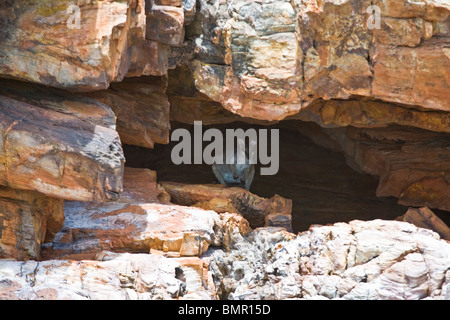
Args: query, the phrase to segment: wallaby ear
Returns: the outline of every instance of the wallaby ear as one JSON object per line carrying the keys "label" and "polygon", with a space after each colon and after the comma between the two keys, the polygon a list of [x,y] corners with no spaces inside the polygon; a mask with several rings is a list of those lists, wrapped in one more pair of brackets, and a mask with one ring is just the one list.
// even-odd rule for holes
{"label": "wallaby ear", "polygon": [[256,164],[257,162],[257,152],[258,154],[257,145],[257,141],[252,139],[250,139],[249,148],[249,153],[248,151],[249,157],[249,163],[252,164]]}
{"label": "wallaby ear", "polygon": [[225,164],[231,164],[235,163],[235,153],[234,146],[231,146],[227,144],[226,147],[226,153],[224,158],[225,160]]}

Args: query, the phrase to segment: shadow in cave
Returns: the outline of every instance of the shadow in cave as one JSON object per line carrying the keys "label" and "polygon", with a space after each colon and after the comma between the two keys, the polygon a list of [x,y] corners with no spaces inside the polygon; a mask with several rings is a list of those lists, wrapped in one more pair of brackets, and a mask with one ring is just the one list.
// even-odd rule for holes
{"label": "shadow in cave", "polygon": [[[404,214],[408,208],[397,204],[397,199],[392,197],[384,198],[376,197],[375,193],[378,183],[378,179],[367,174],[362,174],[355,171],[348,166],[342,153],[336,152],[315,144],[312,140],[282,123],[269,126],[251,125],[244,123],[234,123],[225,125],[203,126],[203,132],[211,127],[222,129],[229,128],[256,129],[265,128],[269,129],[276,128],[280,129],[279,161],[280,165],[278,173],[272,176],[261,176],[258,164],[250,192],[263,197],[269,198],[277,194],[293,201],[292,222],[293,232],[300,232],[306,230],[313,224],[323,225],[339,222],[346,222],[357,219],[362,220],[368,220],[379,219],[392,220]],[[179,142],[171,142],[167,145],[155,145],[154,149],[123,145],[128,167],[148,168],[157,171],[158,181],[169,181],[196,184],[218,183],[210,166],[205,164],[199,165],[174,165],[171,160],[171,149]],[[193,133],[193,126],[173,122],[172,129],[183,127]],[[203,147],[210,143],[204,142]]]}

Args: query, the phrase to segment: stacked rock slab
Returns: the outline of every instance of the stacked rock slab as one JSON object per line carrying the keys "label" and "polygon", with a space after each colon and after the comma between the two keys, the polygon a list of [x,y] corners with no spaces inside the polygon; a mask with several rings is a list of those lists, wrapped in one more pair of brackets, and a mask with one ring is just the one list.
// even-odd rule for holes
{"label": "stacked rock slab", "polygon": [[[230,111],[241,116],[265,120],[281,120],[302,110],[318,99],[350,99],[354,97],[366,97],[431,110],[449,111],[448,80],[450,67],[449,54],[448,20],[450,5],[441,1],[363,1],[269,1],[258,2],[242,0],[217,2],[200,0],[200,12],[191,27],[187,28],[187,37],[192,40],[194,56],[190,66],[198,90]],[[370,12],[374,4],[380,11],[379,26],[372,26]]]}
{"label": "stacked rock slab", "polygon": [[122,181],[124,158],[119,136],[116,131],[114,115],[109,107],[96,100],[76,95],[57,89],[46,88],[36,85],[28,85],[4,79],[0,89],[0,185],[4,186],[1,196],[2,208],[0,215],[2,221],[1,256],[13,257],[17,259],[39,258],[40,246],[60,229],[64,220],[62,199],[86,201],[95,199],[101,201],[117,199],[123,188]]}

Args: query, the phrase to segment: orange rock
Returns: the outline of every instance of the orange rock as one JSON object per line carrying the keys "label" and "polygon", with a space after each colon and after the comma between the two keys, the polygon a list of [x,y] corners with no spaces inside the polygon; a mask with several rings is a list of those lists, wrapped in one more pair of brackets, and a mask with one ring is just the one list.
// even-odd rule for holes
{"label": "orange rock", "polygon": [[154,253],[159,251],[164,255],[172,257],[183,256],[198,256],[207,250],[210,244],[215,241],[214,228],[219,218],[217,213],[213,211],[175,205],[168,203],[160,203],[161,199],[168,201],[164,191],[157,186],[155,173],[147,169],[134,169],[126,168],[124,176],[125,195],[115,202],[66,202],[64,207],[66,222],[51,244],[46,245],[43,251],[43,256],[47,259],[59,258],[86,259],[91,259],[101,251],[106,250],[118,252],[127,252]]}
{"label": "orange rock", "polygon": [[[131,58],[131,48],[134,43],[144,39],[145,33],[145,19],[144,0],[130,0],[124,1],[110,0],[93,2],[65,0],[57,1],[51,0],[32,3],[20,0],[14,2],[14,6],[3,5],[0,9],[0,15],[15,18],[7,19],[0,32],[0,74],[5,77],[40,83],[56,87],[80,91],[89,91],[108,88],[111,81],[121,81],[127,73]],[[77,5],[76,10],[70,10],[70,5]]]}
{"label": "orange rock", "polygon": [[374,79],[372,87],[372,93],[374,97],[382,100],[421,106],[427,109],[435,110],[450,111],[450,103],[449,94],[447,86],[450,75],[450,62],[448,45],[449,41],[445,38],[429,39],[419,46],[414,48],[404,47],[398,47],[394,48],[381,45],[376,46],[373,57],[374,63]]}
{"label": "orange rock", "polygon": [[[0,96],[0,184],[18,189],[38,191],[52,197],[81,201],[94,200],[117,199],[122,189],[122,181],[124,158],[119,137],[114,127],[114,120],[111,110],[97,101],[65,93],[65,98],[52,96],[44,98],[46,91],[42,91],[40,99],[33,95],[24,94],[24,102],[4,96]],[[90,109],[93,113],[88,115]]]}
{"label": "orange rock", "polygon": [[241,188],[226,188],[221,185],[195,185],[171,182],[161,182],[162,187],[170,194],[172,202],[181,205],[193,206],[215,211],[219,213],[239,213],[249,222],[251,227],[254,228],[265,226],[274,226],[285,227],[288,231],[292,230],[291,223],[292,201],[277,195],[269,199],[263,198],[253,194],[246,190]]}
{"label": "orange rock", "polygon": [[418,227],[432,230],[436,232],[440,235],[442,239],[450,240],[450,228],[426,206],[421,208],[409,208],[407,212],[402,216],[397,218],[397,220],[411,223]]}
{"label": "orange rock", "polygon": [[379,101],[369,100],[331,100],[329,101],[317,100],[309,106],[303,109],[296,115],[289,117],[289,119],[298,119],[304,121],[313,121],[317,123],[322,127],[329,128],[340,126],[369,127],[383,127],[395,124],[415,127],[432,131],[450,133],[450,113],[443,111],[425,112],[415,107]]}
{"label": "orange rock", "polygon": [[113,83],[108,90],[86,93],[87,96],[94,98],[110,106],[117,117],[117,130],[123,143],[133,145],[149,148],[153,148],[155,143],[167,144],[169,142],[170,120],[169,114],[170,106],[169,102],[165,93],[165,83],[161,78],[145,77],[139,78],[128,78],[119,83]]}
{"label": "orange rock", "polygon": [[403,127],[392,126],[385,128],[349,128],[322,129],[327,133],[338,143],[346,155],[347,162],[352,168],[380,177],[379,183],[376,194],[381,197],[393,196],[399,198],[398,202],[403,205],[414,206],[424,206],[446,210],[450,210],[450,161],[450,152],[447,134]]}
{"label": "orange rock", "polygon": [[16,190],[0,186],[0,258],[12,258],[18,260],[39,259],[41,245],[45,242],[51,241],[62,226],[64,222],[63,201],[59,199],[50,198],[36,192]]}

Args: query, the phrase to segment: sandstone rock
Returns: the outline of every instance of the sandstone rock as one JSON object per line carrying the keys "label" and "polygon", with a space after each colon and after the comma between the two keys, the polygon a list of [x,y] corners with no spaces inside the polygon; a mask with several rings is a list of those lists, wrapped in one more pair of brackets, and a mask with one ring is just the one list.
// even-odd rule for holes
{"label": "sandstone rock", "polygon": [[21,101],[5,96],[0,96],[0,184],[18,189],[38,191],[49,196],[72,200],[95,200],[116,199],[122,190],[122,179],[124,160],[120,139],[114,127],[114,118],[110,109],[97,101],[60,92],[59,95],[46,96],[46,91],[37,91],[33,88],[29,96],[24,92]]}
{"label": "sandstone rock", "polygon": [[[192,33],[195,38],[195,51],[200,58],[194,62],[193,71],[197,89],[213,100],[219,102],[227,109],[242,116],[260,119],[280,119],[299,110],[299,86],[301,69],[297,53],[298,43],[294,32],[296,27],[296,18],[295,11],[288,1],[283,1],[259,3],[242,1],[234,2],[221,2],[216,5],[209,1],[201,1],[200,11],[197,17],[202,25],[197,33]],[[222,60],[227,65],[218,65]],[[196,25],[195,20],[192,25]]]}
{"label": "sandstone rock", "polygon": [[157,182],[157,172],[148,169],[144,169],[125,167],[124,178],[123,182],[124,190],[120,197],[120,202],[137,203],[151,203],[155,202],[164,203],[170,203],[170,196]]}
{"label": "sandstone rock", "polygon": [[[114,254],[102,253],[102,261],[86,260],[82,261],[60,260],[51,260],[39,262],[31,261],[24,263],[13,261],[2,261],[0,265],[0,298],[11,300],[127,300],[165,300],[180,299],[192,297],[203,299],[214,299],[213,294],[205,281],[205,285],[188,273],[197,265],[192,262],[166,258],[158,255],[140,254]],[[176,273],[186,275],[186,280],[180,280]]]}
{"label": "sandstone rock", "polygon": [[67,0],[60,1],[52,0],[42,1],[31,4],[26,0],[3,3],[0,8],[2,19],[0,54],[0,76],[19,79],[72,90],[87,91],[106,89],[111,81],[120,81],[127,73],[131,58],[131,46],[145,38],[145,13],[143,0],[134,0],[122,1],[110,0],[97,2],[87,1],[78,1],[73,9],[74,2]]}
{"label": "sandstone rock", "polygon": [[[358,300],[387,299],[445,299],[450,282],[448,270],[450,266],[450,243],[439,239],[437,234],[404,222],[376,220],[364,222],[355,220],[349,223],[339,223],[328,226],[314,226],[308,231],[295,236],[281,228],[259,228],[246,234],[234,233],[233,243],[227,248],[212,248],[201,257],[179,258],[168,258],[158,254],[139,254],[100,252],[95,256],[95,260],[55,260],[22,262],[3,260],[0,264],[0,297],[4,299],[354,299]],[[238,230],[239,223],[232,225],[230,230]]]}
{"label": "sandstone rock", "polygon": [[[448,74],[448,27],[446,22],[449,12],[448,6],[438,1],[413,2],[401,1],[375,2],[381,9],[381,28],[371,30],[367,23],[369,16],[367,10],[373,3],[369,1],[275,1],[269,0],[258,3],[251,1],[226,1],[218,3],[200,0],[200,10],[191,25],[187,28],[186,37],[194,44],[190,60],[184,62],[191,68],[197,90],[229,111],[244,117],[270,121],[281,120],[298,112],[318,100],[342,99],[346,100],[358,97],[368,97],[435,110],[448,110],[446,93]],[[198,98],[198,107],[204,105],[204,99]],[[403,116],[401,122],[412,121]]]}
{"label": "sandstone rock", "polygon": [[28,191],[21,191],[3,187],[0,187],[0,259],[7,258],[12,258],[18,260],[39,259],[41,245],[45,242],[51,241],[62,226],[64,222],[63,201],[59,199],[50,198],[36,192]]}
{"label": "sandstone rock", "polygon": [[114,202],[66,202],[64,208],[66,219],[64,225],[51,244],[46,245],[43,254],[46,259],[60,258],[91,259],[98,253],[104,250],[120,252],[134,252],[143,253],[152,251],[172,256],[198,256],[207,250],[210,244],[215,241],[214,229],[218,216],[216,212],[164,203],[160,203],[161,198],[167,200],[166,194],[159,188],[154,179],[155,175],[145,169],[126,169],[124,177],[124,184],[127,188],[124,197]]}
{"label": "sandstone rock", "polygon": [[215,275],[216,292],[223,298],[236,299],[345,299],[364,300],[387,299],[444,299],[446,295],[446,287],[449,280],[446,271],[450,264],[450,244],[440,239],[436,233],[402,222],[377,220],[364,222],[355,220],[349,223],[339,223],[328,226],[314,226],[308,231],[295,236],[276,229],[257,229],[232,251],[228,253],[218,250],[210,253],[210,269]]}
{"label": "sandstone rock", "polygon": [[449,51],[450,41],[446,38],[437,38],[426,41],[416,48],[400,47],[393,48],[380,45],[376,46],[372,59],[374,62],[374,79],[372,87],[373,96],[382,100],[421,106],[428,109],[450,111],[450,104],[447,87],[449,76],[450,64]]}
{"label": "sandstone rock", "polygon": [[408,1],[384,0],[377,0],[373,3],[380,7],[382,15],[387,17],[400,18],[423,17],[428,20],[435,21],[446,20],[450,13],[450,8],[449,4],[444,1],[432,0],[424,0],[412,2]]}
{"label": "sandstone rock", "polygon": [[358,129],[350,127],[346,128],[324,129],[340,146],[346,155],[347,163],[356,170],[380,177],[379,184],[377,190],[377,196],[393,196],[398,198],[399,204],[411,206],[425,206],[449,211],[450,205],[448,195],[450,191],[450,186],[448,177],[450,170],[450,153],[446,134],[402,127],[392,126],[393,127],[371,129],[365,128]]}
{"label": "sandstone rock", "polygon": [[192,206],[215,211],[219,213],[239,213],[249,222],[251,227],[254,228],[265,226],[274,226],[283,227],[290,231],[292,228],[291,223],[292,201],[276,195],[269,199],[263,198],[253,194],[246,190],[241,188],[227,188],[221,185],[193,185],[170,182],[161,182],[162,187],[170,194],[172,202],[181,205]]}
{"label": "sandstone rock", "polygon": [[418,227],[423,228],[429,229],[439,234],[442,239],[450,240],[450,228],[437,216],[427,207],[420,208],[409,208],[405,215],[398,217],[398,219],[396,220],[408,222]]}
{"label": "sandstone rock", "polygon": [[328,128],[349,126],[358,127],[384,127],[395,124],[415,127],[432,131],[449,133],[450,127],[450,115],[444,111],[432,111],[424,112],[418,108],[409,106],[372,100],[331,100],[327,101],[321,100],[317,100],[309,106],[303,109],[296,115],[289,117],[289,119],[299,119],[303,121],[312,121],[317,123],[322,127]]}
{"label": "sandstone rock", "polygon": [[250,118],[244,118],[237,114],[231,112],[222,107],[220,103],[212,100],[206,95],[196,90],[194,78],[189,67],[185,65],[181,65],[175,69],[168,72],[168,80],[167,95],[170,102],[170,116],[172,121],[188,124],[192,124],[201,119],[204,125],[230,123],[239,121],[248,123],[263,124],[268,124],[271,122]]}
{"label": "sandstone rock", "polygon": [[165,88],[164,81],[159,78],[148,77],[141,77],[139,78],[128,78],[122,82],[118,83],[113,83],[108,90],[98,91],[86,94],[88,96],[96,99],[110,106],[117,117],[117,130],[123,143],[133,145],[149,148],[153,148],[155,143],[167,144],[169,141],[169,133],[170,129],[169,114],[170,104],[164,92]]}
{"label": "sandstone rock", "polygon": [[86,121],[114,130],[116,129],[115,115],[109,106],[99,102],[99,101],[77,94],[70,93],[64,90],[56,89],[40,85],[11,80],[2,79],[0,82],[0,94],[21,102],[26,103],[32,106],[49,110],[78,118],[79,120]]}
{"label": "sandstone rock", "polygon": [[183,43],[184,39],[184,13],[182,8],[162,5],[153,5],[151,8],[147,9],[146,39],[156,41],[168,45],[178,45]]}
{"label": "sandstone rock", "polygon": [[153,76],[162,76],[167,74],[169,65],[168,66],[168,61],[170,53],[170,47],[161,43],[155,41],[143,40],[132,47],[132,51],[130,67],[127,73],[126,77]]}

